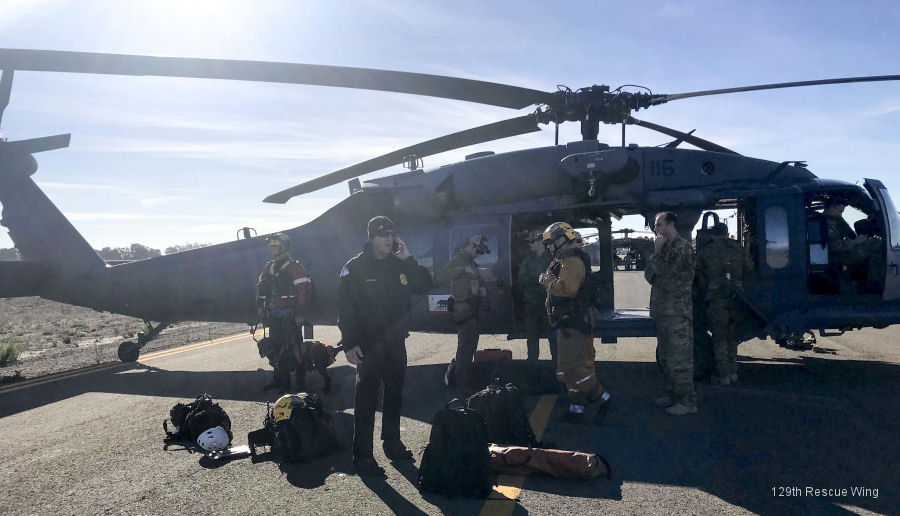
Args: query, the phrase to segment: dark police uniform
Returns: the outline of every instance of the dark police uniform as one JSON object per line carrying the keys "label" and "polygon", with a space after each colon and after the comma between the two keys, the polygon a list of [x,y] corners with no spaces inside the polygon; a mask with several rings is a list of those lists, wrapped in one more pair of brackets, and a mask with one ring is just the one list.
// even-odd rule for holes
{"label": "dark police uniform", "polygon": [[362,363],[357,366],[354,420],[354,434],[353,453],[355,458],[373,457],[374,419],[380,383],[384,383],[382,430],[381,438],[385,441],[400,438],[400,415],[407,357],[405,343],[408,334],[412,294],[424,294],[433,287],[430,272],[411,256],[403,260],[392,254],[381,260],[375,258],[370,244],[366,244],[364,251],[350,260],[340,272],[338,299],[338,325],[341,331],[344,348],[348,350],[358,346],[363,354]]}

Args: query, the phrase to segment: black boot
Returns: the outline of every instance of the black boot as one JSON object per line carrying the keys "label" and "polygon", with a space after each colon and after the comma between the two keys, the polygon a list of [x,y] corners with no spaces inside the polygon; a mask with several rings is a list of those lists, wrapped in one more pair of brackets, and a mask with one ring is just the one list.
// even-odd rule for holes
{"label": "black boot", "polygon": [[413,461],[413,455],[411,451],[407,449],[400,439],[391,439],[383,441],[383,449],[387,458],[393,461]]}
{"label": "black boot", "polygon": [[386,477],[384,468],[381,468],[373,457],[366,457],[364,458],[354,458],[353,463],[359,476],[370,477]]}

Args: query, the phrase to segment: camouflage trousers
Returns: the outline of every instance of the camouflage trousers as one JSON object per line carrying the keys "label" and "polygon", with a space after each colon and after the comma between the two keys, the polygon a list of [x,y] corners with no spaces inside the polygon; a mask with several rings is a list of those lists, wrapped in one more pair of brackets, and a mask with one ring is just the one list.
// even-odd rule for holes
{"label": "camouflage trousers", "polygon": [[734,303],[729,300],[713,300],[708,302],[706,309],[707,323],[711,334],[717,374],[721,377],[729,376],[737,373],[737,341],[735,333],[736,315]]}
{"label": "camouflage trousers", "polygon": [[588,335],[573,329],[559,329],[557,336],[557,380],[566,385],[569,398],[572,403],[583,404],[598,398],[604,393],[604,389],[597,379],[594,362],[596,354],[592,335]]}
{"label": "camouflage trousers", "polygon": [[657,336],[656,358],[665,376],[667,394],[677,403],[693,407],[698,403],[693,383],[693,355],[692,322],[690,317],[678,316],[663,316],[654,318]]}

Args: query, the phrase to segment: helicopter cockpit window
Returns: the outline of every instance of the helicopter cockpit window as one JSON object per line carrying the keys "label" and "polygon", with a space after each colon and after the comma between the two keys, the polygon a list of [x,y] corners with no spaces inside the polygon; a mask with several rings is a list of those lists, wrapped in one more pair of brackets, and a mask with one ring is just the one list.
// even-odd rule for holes
{"label": "helicopter cockpit window", "polygon": [[788,219],[786,210],[783,207],[773,206],[766,209],[765,213],[766,249],[765,248],[767,266],[773,269],[780,269],[786,267],[789,262],[789,252]]}
{"label": "helicopter cockpit window", "polygon": [[427,268],[428,270],[433,272],[433,232],[427,232],[402,233],[399,236],[407,246],[412,256],[416,259],[417,263]]}
{"label": "helicopter cockpit window", "polygon": [[888,217],[889,227],[889,235],[888,235],[891,247],[896,248],[900,247],[900,216],[890,196],[885,188],[881,188],[880,191],[882,198],[884,201]]}
{"label": "helicopter cockpit window", "polygon": [[482,234],[487,238],[487,245],[491,252],[477,257],[475,261],[480,267],[489,268],[498,261],[498,232],[497,225],[493,224],[475,224],[453,227],[450,233],[450,246],[449,246],[451,257],[459,249],[465,245],[467,240],[475,235]]}

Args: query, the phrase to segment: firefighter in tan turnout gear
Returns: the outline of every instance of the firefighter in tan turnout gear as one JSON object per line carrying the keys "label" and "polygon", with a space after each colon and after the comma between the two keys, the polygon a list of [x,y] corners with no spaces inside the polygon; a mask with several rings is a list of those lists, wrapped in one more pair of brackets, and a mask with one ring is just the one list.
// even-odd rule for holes
{"label": "firefighter in tan turnout gear", "polygon": [[565,384],[570,402],[565,418],[572,421],[590,423],[601,409],[607,408],[610,395],[598,381],[594,365],[595,353],[593,342],[593,314],[587,282],[590,272],[590,258],[579,248],[574,246],[575,233],[572,227],[564,222],[557,222],[547,227],[542,236],[543,244],[554,257],[546,271],[539,276],[539,282],[547,291],[546,306],[550,323],[557,331],[557,379]]}
{"label": "firefighter in tan turnout gear", "polygon": [[692,289],[694,277],[694,251],[689,242],[680,236],[676,228],[677,216],[674,212],[662,212],[656,215],[654,229],[656,236],[654,244],[655,251],[647,263],[644,276],[651,285],[650,314],[654,321],[657,335],[657,360],[665,376],[667,393],[654,401],[658,406],[665,407],[668,414],[680,416],[697,412],[697,401],[693,380]]}

